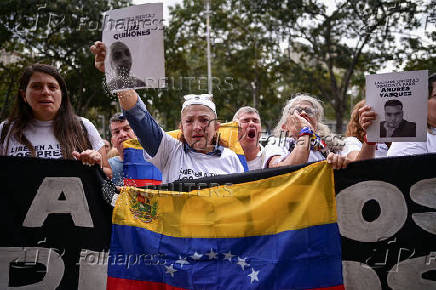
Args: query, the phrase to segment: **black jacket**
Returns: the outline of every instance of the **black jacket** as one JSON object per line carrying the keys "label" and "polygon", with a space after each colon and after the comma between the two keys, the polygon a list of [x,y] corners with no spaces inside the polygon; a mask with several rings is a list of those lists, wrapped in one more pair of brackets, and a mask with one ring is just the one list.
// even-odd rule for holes
{"label": "black jacket", "polygon": [[[399,127],[394,130],[392,137],[416,137],[416,123],[414,122],[409,122],[403,119],[400,123]],[[387,137],[387,130],[385,129],[385,125],[386,121],[382,121],[384,122],[380,122],[380,137]]]}

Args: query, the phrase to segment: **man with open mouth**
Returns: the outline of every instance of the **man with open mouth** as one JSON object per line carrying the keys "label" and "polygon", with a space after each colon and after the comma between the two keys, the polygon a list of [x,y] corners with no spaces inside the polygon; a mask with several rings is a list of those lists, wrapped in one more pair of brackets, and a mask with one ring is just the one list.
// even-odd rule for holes
{"label": "man with open mouth", "polygon": [[239,109],[235,114],[232,121],[237,121],[239,126],[238,134],[239,142],[243,148],[249,170],[253,170],[258,169],[265,168],[266,162],[268,159],[266,155],[264,148],[259,142],[261,134],[261,120],[259,112],[255,108],[248,106],[244,106]]}

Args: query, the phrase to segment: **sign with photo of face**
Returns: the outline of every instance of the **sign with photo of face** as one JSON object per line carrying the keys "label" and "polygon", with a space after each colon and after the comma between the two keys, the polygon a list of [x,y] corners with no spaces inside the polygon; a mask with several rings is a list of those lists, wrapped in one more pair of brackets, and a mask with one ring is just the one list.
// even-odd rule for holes
{"label": "sign with photo of face", "polygon": [[162,88],[164,85],[164,80],[165,74],[164,70],[163,23],[163,7],[162,3],[153,3],[133,6],[125,8],[106,11],[103,18],[103,35],[102,40],[106,47],[106,57],[105,61],[106,79],[106,84],[110,92],[116,92],[128,89],[149,88]]}
{"label": "sign with photo of face", "polygon": [[371,142],[377,142],[426,141],[427,115],[427,98],[428,94],[427,87],[428,71],[423,70],[421,71],[410,71],[370,75],[366,76],[366,102],[377,115],[377,118],[367,130],[367,139]]}

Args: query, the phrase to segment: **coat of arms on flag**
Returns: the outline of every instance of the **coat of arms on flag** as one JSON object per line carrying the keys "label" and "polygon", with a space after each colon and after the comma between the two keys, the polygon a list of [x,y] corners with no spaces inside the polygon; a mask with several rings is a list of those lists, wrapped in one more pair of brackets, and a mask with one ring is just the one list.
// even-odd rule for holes
{"label": "coat of arms on flag", "polygon": [[[225,196],[210,192],[211,188],[201,189],[197,188],[182,192],[124,187],[114,210],[111,252],[108,264],[108,289],[136,289],[148,287],[184,289],[284,289],[343,288],[341,259],[340,240],[337,224],[332,169],[325,163],[317,163],[295,172],[239,184],[225,185],[229,194]],[[145,219],[138,219],[138,203],[145,208]],[[156,212],[152,218],[154,208]]]}

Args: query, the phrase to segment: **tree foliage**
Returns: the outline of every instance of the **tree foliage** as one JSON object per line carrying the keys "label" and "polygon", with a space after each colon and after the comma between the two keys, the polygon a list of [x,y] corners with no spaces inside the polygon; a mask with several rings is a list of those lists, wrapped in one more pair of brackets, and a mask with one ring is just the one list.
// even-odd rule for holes
{"label": "tree foliage", "polygon": [[[395,36],[418,26],[419,22],[417,16],[421,11],[420,1],[395,0],[385,1],[369,1],[353,0],[351,1],[335,1],[327,6],[326,2],[316,1],[301,1],[303,8],[297,20],[292,16],[295,11],[295,1],[284,1],[279,9],[270,9],[268,5],[264,9],[274,17],[271,29],[286,40],[293,54],[298,60],[288,59],[296,69],[287,77],[303,84],[302,88],[321,97],[334,109],[336,117],[336,132],[342,132],[342,123],[345,118],[350,98],[348,92],[352,84],[362,84],[364,71],[373,73],[382,66],[388,60],[397,59],[408,50],[416,48],[412,44],[411,37],[403,36],[399,46]],[[421,44],[415,41],[416,46]]]}
{"label": "tree foliage", "polygon": [[[252,12],[250,5],[251,1],[233,1],[217,0],[211,2],[210,24],[212,44],[211,49],[212,61],[213,91],[214,99],[217,105],[219,118],[224,121],[230,121],[238,108],[245,105],[253,105],[260,110],[267,126],[271,127],[280,110],[283,100],[279,98],[278,74],[275,73],[276,67],[276,60],[271,56],[281,54],[278,42],[265,37],[268,32],[260,19],[264,16]],[[165,31],[165,59],[166,74],[169,80],[167,89],[159,92],[150,90],[146,93],[164,123],[170,128],[174,128],[180,118],[180,105],[182,101],[182,96],[189,93],[207,93],[207,67],[206,14],[204,1],[185,0],[182,5],[177,5],[171,9],[171,20]]]}
{"label": "tree foliage", "polygon": [[[415,37],[406,33],[420,25],[419,16],[427,7],[420,1],[399,0],[381,1],[366,1],[360,0],[327,2],[303,0],[271,1],[251,1],[213,0],[212,5],[211,22],[212,36],[215,40],[212,50],[212,63],[213,75],[218,78],[231,77],[234,85],[228,90],[214,90],[214,95],[222,118],[229,119],[234,111],[241,106],[254,104],[260,110],[264,122],[270,129],[279,116],[284,100],[297,92],[305,92],[313,94],[325,101],[327,113],[336,119],[336,132],[342,132],[343,120],[348,119],[351,98],[349,92],[351,87],[356,86],[360,88],[357,99],[362,98],[364,85],[364,73],[373,73],[385,65],[386,61],[393,60],[400,65],[413,52],[423,48],[422,42]],[[189,74],[193,76],[205,75],[206,71],[205,9],[202,1],[185,0],[182,6],[177,6],[171,11],[172,19],[166,35],[166,56],[168,77],[175,72]],[[177,101],[187,91],[175,95]]]}
{"label": "tree foliage", "polygon": [[101,26],[102,12],[114,8],[124,7],[130,4],[130,0],[122,0],[112,1],[102,0],[92,1],[88,0],[72,1],[41,1],[7,0],[2,2],[0,10],[0,49],[4,56],[12,56],[16,59],[12,62],[2,61],[0,73],[0,92],[6,92],[10,89],[11,94],[1,94],[0,101],[2,108],[0,119],[4,119],[17,91],[17,79],[24,66],[38,62],[56,65],[65,77],[71,98],[76,111],[80,115],[86,115],[96,121],[97,116],[89,115],[90,108],[94,108],[102,114],[110,115],[114,108],[111,104],[111,98],[103,88],[103,75],[94,69],[93,57],[89,51],[90,45],[95,41],[101,39]]}
{"label": "tree foliage", "polygon": [[[399,65],[407,64],[406,68],[421,67],[430,67],[436,52],[434,45],[436,38],[434,30],[427,32],[430,44],[408,33],[421,24],[420,20],[434,4],[425,0],[369,0],[332,1],[294,0],[275,1],[253,0],[212,0],[210,13],[213,92],[220,119],[228,122],[238,108],[245,105],[255,106],[261,113],[263,123],[269,130],[275,125],[284,103],[293,93],[306,92],[324,99],[327,115],[336,119],[336,132],[341,132],[343,120],[348,119],[350,104],[350,88],[356,86],[360,88],[358,99],[362,97],[365,73],[373,73],[385,65],[389,59]],[[8,0],[0,8],[0,50],[17,57],[17,61],[7,64],[0,62],[0,119],[5,117],[16,90],[16,79],[24,63],[43,62],[57,65],[66,77],[76,111],[96,121],[96,115],[103,113],[108,117],[114,110],[113,101],[103,86],[103,75],[95,70],[89,47],[95,40],[101,39],[101,13],[106,10],[130,5],[130,0],[31,1]],[[165,62],[167,85],[165,89],[150,89],[139,91],[146,101],[149,108],[166,130],[177,128],[183,95],[190,93],[207,93],[206,16],[204,1],[185,0],[170,9],[170,21],[164,32]]]}

